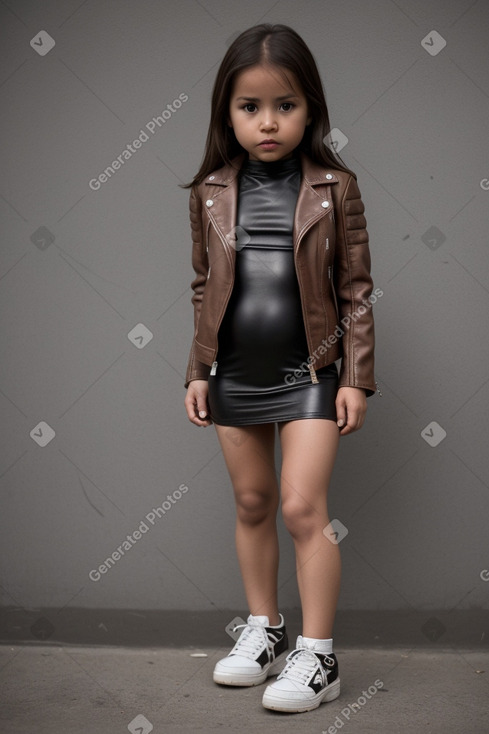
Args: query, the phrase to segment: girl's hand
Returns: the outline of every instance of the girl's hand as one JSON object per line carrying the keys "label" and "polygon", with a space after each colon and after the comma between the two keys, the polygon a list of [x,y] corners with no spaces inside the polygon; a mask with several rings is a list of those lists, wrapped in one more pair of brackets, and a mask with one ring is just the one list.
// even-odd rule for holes
{"label": "girl's hand", "polygon": [[207,400],[208,392],[208,384],[207,380],[193,380],[189,383],[185,400],[185,406],[189,420],[196,425],[201,427],[205,427],[212,424]]}
{"label": "girl's hand", "polygon": [[337,424],[340,428],[340,436],[346,435],[355,431],[361,428],[364,422],[367,409],[367,401],[365,392],[363,388],[349,387],[340,387],[338,390],[336,400]]}

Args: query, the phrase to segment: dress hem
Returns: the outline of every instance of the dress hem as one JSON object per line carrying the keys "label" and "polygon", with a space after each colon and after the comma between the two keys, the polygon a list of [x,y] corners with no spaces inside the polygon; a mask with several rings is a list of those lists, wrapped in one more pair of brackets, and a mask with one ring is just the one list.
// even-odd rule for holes
{"label": "dress hem", "polygon": [[213,423],[227,427],[239,427],[253,425],[260,425],[270,423],[276,423],[287,422],[293,420],[319,419],[330,420],[336,423],[337,418],[332,418],[323,414],[309,414],[311,415],[299,416],[295,416],[266,419],[267,420],[254,420],[247,422],[219,423],[210,416]]}

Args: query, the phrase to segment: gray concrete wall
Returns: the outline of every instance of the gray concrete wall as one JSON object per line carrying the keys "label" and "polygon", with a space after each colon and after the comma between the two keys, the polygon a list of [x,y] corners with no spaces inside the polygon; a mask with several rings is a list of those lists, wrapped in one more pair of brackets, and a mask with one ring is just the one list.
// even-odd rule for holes
{"label": "gray concrete wall", "polygon": [[[183,380],[192,333],[190,239],[187,192],[176,186],[192,177],[202,158],[215,71],[230,41],[245,28],[263,21],[291,24],[307,41],[322,73],[333,125],[349,139],[341,156],[356,172],[366,207],[375,283],[384,293],[375,306],[377,337],[377,376],[383,395],[370,398],[367,422],[359,433],[342,439],[330,493],[330,514],[349,529],[341,543],[343,579],[339,610],[465,610],[489,607],[487,519],[489,509],[487,312],[489,303],[487,214],[489,199],[488,121],[489,113],[488,51],[489,5],[469,0],[274,3],[221,1],[40,3],[13,1],[0,5],[3,62],[0,83],[2,118],[0,214],[3,229],[0,268],[1,357],[0,380],[1,605],[13,608],[157,609],[198,611],[246,609],[234,547],[234,506],[231,487],[213,427],[201,432],[185,418]],[[292,543],[279,519],[281,539],[280,602],[284,609],[298,606]],[[149,135],[111,178],[97,188],[91,182],[143,132]],[[126,539],[129,548],[105,575],[91,575]],[[177,109],[150,133],[151,121],[176,100],[185,99]],[[166,513],[152,524],[147,516],[164,503]]]}

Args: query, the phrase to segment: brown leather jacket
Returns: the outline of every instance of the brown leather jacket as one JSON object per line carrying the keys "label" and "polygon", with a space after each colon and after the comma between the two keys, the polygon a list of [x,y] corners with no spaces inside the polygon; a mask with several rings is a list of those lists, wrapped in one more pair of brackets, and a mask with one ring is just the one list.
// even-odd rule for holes
{"label": "brown leather jacket", "polygon": [[[317,382],[316,370],[342,357],[339,385],[364,388],[368,397],[375,392],[374,365],[374,329],[372,305],[382,293],[378,288],[372,296],[373,283],[370,274],[370,257],[364,207],[355,177],[345,172],[317,164],[301,151],[302,178],[294,216],[293,236],[295,265],[301,297],[305,329],[309,351],[307,361],[298,366],[297,377],[305,370],[309,370],[312,382]],[[194,379],[205,379],[217,369],[218,333],[233,287],[236,252],[236,225],[238,190],[237,174],[246,156],[242,153],[232,160],[232,166],[226,165],[216,170],[190,192],[190,218],[193,244],[192,263],[196,276],[192,282],[195,329],[187,369],[185,387]]]}

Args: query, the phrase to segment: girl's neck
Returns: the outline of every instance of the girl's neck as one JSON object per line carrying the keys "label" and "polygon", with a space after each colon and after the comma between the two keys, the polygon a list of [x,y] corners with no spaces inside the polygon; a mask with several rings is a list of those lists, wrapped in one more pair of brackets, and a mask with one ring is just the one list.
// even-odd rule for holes
{"label": "girl's neck", "polygon": [[257,159],[258,160],[252,159],[248,156],[244,160],[242,165],[248,168],[265,169],[271,169],[269,170],[287,168],[293,168],[300,164],[300,153],[296,149],[292,155],[284,158],[269,161]]}

